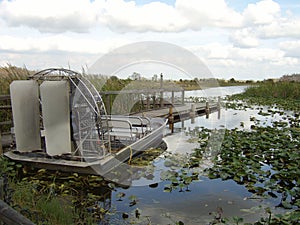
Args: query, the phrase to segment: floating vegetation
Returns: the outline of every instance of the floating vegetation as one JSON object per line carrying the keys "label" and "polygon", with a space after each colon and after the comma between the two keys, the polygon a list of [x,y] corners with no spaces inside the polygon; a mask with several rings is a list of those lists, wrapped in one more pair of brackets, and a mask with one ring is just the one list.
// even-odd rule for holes
{"label": "floating vegetation", "polygon": [[152,164],[153,160],[162,154],[165,150],[161,148],[156,148],[158,149],[150,149],[146,151],[145,151],[138,155],[128,162],[131,166],[147,166],[151,164]]}
{"label": "floating vegetation", "polygon": [[58,171],[54,172],[43,169],[38,170],[23,166],[10,161],[1,157],[0,164],[1,168],[0,177],[8,178],[5,181],[4,200],[18,211],[36,224],[96,224],[97,221],[107,221],[106,215],[110,213],[114,213],[113,208],[110,207],[111,190],[108,185],[109,183],[99,176],[83,176],[76,173],[62,173]]}
{"label": "floating vegetation", "polygon": [[298,179],[300,172],[299,166],[300,160],[299,150],[300,142],[300,130],[295,128],[290,128],[278,129],[274,124],[274,127],[256,127],[251,131],[238,131],[237,129],[227,130],[221,149],[221,153],[216,160],[215,166],[209,170],[209,178],[233,179],[236,183],[245,185],[248,190],[258,195],[269,195],[272,197],[281,197],[281,202],[283,207],[288,208],[292,205],[299,207],[300,201],[297,201],[300,193],[300,180]]}

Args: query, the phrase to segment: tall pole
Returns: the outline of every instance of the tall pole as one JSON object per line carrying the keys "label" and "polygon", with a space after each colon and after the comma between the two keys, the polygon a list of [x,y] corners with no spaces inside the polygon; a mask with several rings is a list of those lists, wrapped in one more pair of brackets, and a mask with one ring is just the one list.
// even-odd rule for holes
{"label": "tall pole", "polygon": [[163,105],[163,75],[161,72],[160,77],[160,106],[162,109]]}

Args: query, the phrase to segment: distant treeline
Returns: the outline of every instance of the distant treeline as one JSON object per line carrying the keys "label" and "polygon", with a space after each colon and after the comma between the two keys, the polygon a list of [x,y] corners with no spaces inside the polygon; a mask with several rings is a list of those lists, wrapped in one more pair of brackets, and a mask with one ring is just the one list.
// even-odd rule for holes
{"label": "distant treeline", "polygon": [[280,78],[281,81],[287,81],[296,82],[300,82],[300,74],[294,74],[290,75],[285,75]]}
{"label": "distant treeline", "polygon": [[[161,86],[160,79],[147,79],[140,76],[130,76],[126,79],[121,79],[116,76],[91,76],[92,83],[94,84],[99,91],[117,91],[121,90],[125,88],[136,89],[159,89]],[[167,89],[178,88],[182,88],[185,90],[190,90],[201,89],[211,87],[224,86],[247,85],[262,83],[266,83],[273,82],[275,79],[270,79],[262,81],[247,80],[243,81],[237,80],[233,78],[229,79],[230,80],[212,78],[206,79],[200,79],[196,78],[191,80],[184,79],[174,80],[163,80],[163,87]],[[27,79],[31,75],[35,73],[35,71],[31,71],[24,68],[17,67],[9,64],[8,65],[0,68],[0,94],[9,94],[9,84],[14,80]],[[300,81],[300,74],[294,74],[290,75],[285,75],[280,78],[280,81]],[[137,81],[139,82],[132,82]]]}

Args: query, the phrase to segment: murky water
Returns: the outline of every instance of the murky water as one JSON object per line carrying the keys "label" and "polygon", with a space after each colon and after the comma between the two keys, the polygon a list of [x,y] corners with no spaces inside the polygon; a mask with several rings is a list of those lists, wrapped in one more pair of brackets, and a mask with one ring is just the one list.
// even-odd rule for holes
{"label": "murky water", "polygon": [[[209,115],[209,118],[199,117],[175,124],[175,133],[171,134],[167,131],[168,135],[164,139],[168,146],[168,150],[154,161],[153,165],[149,167],[150,175],[133,181],[132,186],[126,189],[119,188],[112,192],[112,208],[114,208],[113,216],[109,217],[110,224],[119,224],[121,220],[123,224],[128,224],[132,222],[139,224],[174,224],[180,220],[186,224],[208,224],[220,216],[229,218],[235,216],[243,217],[244,222],[253,222],[266,215],[263,208],[271,207],[275,210],[274,206],[277,205],[279,200],[255,198],[243,185],[239,185],[232,180],[224,181],[217,179],[212,180],[206,177],[205,170],[213,165],[211,160],[212,156],[205,157],[199,167],[187,172],[189,173],[196,172],[200,175],[200,179],[192,181],[188,186],[180,187],[166,191],[166,187],[169,187],[170,181],[164,179],[165,173],[174,172],[182,173],[181,164],[198,145],[197,139],[193,137],[193,131],[199,127],[221,130],[225,128],[230,129],[234,128],[245,129],[249,129],[253,125],[269,125],[274,121],[285,121],[282,115],[276,114],[268,116],[258,115],[262,108],[242,110],[222,109],[220,115],[216,112]],[[236,93],[243,91],[245,87],[228,87],[222,89],[223,94]],[[220,89],[210,91],[219,95]],[[120,199],[119,194],[124,194],[124,197]],[[124,213],[129,218],[123,219]],[[215,135],[223,135],[221,131]]]}

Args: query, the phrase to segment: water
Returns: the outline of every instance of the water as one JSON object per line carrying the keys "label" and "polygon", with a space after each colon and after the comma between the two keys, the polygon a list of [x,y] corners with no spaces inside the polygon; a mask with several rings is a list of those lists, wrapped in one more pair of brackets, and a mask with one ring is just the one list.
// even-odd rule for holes
{"label": "water", "polygon": [[[108,216],[109,224],[131,223],[140,224],[174,224],[179,221],[189,224],[208,224],[220,215],[229,218],[235,216],[243,217],[244,222],[255,222],[260,218],[266,216],[264,208],[269,207],[273,207],[279,203],[279,200],[269,199],[253,199],[252,193],[248,192],[246,188],[231,180],[224,181],[220,179],[216,179],[212,180],[207,178],[205,170],[213,165],[211,158],[215,155],[215,151],[205,157],[198,168],[194,168],[191,170],[185,170],[189,174],[195,173],[199,174],[200,179],[196,179],[188,185],[172,187],[173,189],[169,191],[171,181],[165,180],[166,176],[177,172],[178,177],[184,177],[184,173],[182,168],[186,160],[193,151],[199,145],[196,137],[193,142],[193,131],[201,127],[218,130],[215,135],[214,141],[218,140],[221,145],[224,128],[230,129],[234,128],[243,129],[251,129],[251,125],[257,125],[266,126],[271,125],[273,121],[285,121],[282,115],[277,114],[266,116],[259,115],[260,111],[265,109],[259,108],[245,110],[222,109],[220,115],[216,112],[209,115],[209,119],[203,117],[198,117],[175,124],[175,134],[168,134],[164,139],[168,146],[168,150],[154,161],[152,165],[147,168],[148,173],[133,181],[132,186],[128,188],[118,188],[111,193],[111,208],[112,216]],[[242,92],[247,86],[239,87],[229,87],[213,88],[205,90],[205,94],[201,91],[195,91],[187,92],[187,96],[223,96]],[[123,220],[124,213],[129,217]],[[120,193],[124,194],[120,201]],[[250,120],[251,117],[256,120]],[[216,147],[218,143],[214,143]]]}
{"label": "water", "polygon": [[185,94],[186,97],[216,97],[221,96],[219,97],[224,97],[228,95],[232,95],[241,93],[245,91],[245,89],[249,86],[230,86],[226,87],[218,87],[201,90],[186,91]]}

